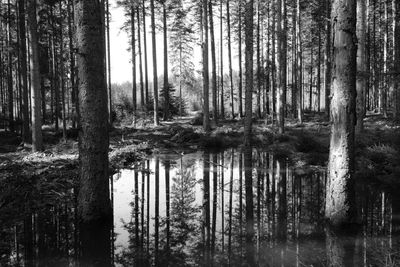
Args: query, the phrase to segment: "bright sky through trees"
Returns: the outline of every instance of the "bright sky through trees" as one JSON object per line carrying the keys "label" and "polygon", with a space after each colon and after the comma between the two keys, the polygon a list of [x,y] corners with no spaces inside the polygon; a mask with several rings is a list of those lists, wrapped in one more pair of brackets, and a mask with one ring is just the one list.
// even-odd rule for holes
{"label": "bright sky through trees", "polygon": [[[128,81],[132,82],[131,55],[128,49],[130,47],[128,35],[123,29],[121,29],[126,19],[124,15],[124,11],[122,7],[117,7],[116,0],[110,0],[110,9],[111,17],[110,28],[111,50],[111,71],[112,83],[123,83]],[[151,37],[150,39],[151,29],[150,15],[146,17],[146,30],[148,35],[147,40],[148,69],[152,70]],[[200,46],[196,44],[194,48],[193,62],[196,70],[201,70],[201,53]],[[161,29],[159,28],[157,32],[157,59],[163,59],[163,42]],[[232,63],[235,71],[237,68],[237,50],[235,50],[233,45],[233,50]],[[215,35],[218,36],[220,35],[219,19],[215,19],[214,25],[215,29]],[[224,59],[227,63],[228,50],[225,37],[224,44]],[[159,74],[163,74],[163,63],[160,61],[157,68]],[[159,26],[161,23],[161,16],[158,11],[156,14],[156,22]],[[217,56],[219,59],[219,40],[216,39],[218,51]],[[148,75],[150,80],[152,79],[152,71],[149,71]],[[219,12],[218,8],[215,8],[216,17],[218,16]],[[225,29],[225,25],[223,25],[223,31],[226,32]],[[223,70],[227,73],[228,69]],[[156,4],[157,8],[160,4]],[[136,71],[139,71],[138,66]],[[139,60],[137,59],[137,65]]]}

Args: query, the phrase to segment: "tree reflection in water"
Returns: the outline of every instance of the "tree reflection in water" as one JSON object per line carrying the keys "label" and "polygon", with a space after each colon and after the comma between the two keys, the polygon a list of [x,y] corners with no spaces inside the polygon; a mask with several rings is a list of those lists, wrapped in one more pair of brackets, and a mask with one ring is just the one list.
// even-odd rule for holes
{"label": "tree reflection in water", "polygon": [[[325,227],[324,222],[325,171],[309,168],[293,168],[284,158],[263,151],[230,149],[219,153],[208,152],[183,155],[158,155],[136,164],[133,170],[123,170],[115,176],[111,185],[114,211],[115,266],[311,266],[385,266],[399,261],[399,211],[397,195],[377,184],[364,183],[357,186],[357,205],[362,223],[356,232],[340,232]],[[24,211],[16,216],[6,210],[0,215],[1,230],[0,235],[0,266],[74,266],[80,250],[75,225],[75,200],[73,190],[65,186],[65,192],[60,193],[58,197],[39,200],[31,196],[32,201],[21,203],[19,210]]]}

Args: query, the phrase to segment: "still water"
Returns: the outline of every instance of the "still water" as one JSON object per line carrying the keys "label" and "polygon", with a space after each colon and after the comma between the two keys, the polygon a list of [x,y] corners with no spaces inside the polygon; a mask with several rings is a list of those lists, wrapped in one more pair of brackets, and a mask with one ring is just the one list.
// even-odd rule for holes
{"label": "still water", "polygon": [[[400,213],[397,195],[377,184],[363,183],[357,186],[358,208],[362,221],[357,234],[339,233],[326,229],[324,219],[326,171],[310,167],[297,169],[284,158],[265,152],[256,150],[242,152],[232,148],[219,153],[201,152],[189,154],[164,154],[154,155],[114,175],[110,185],[114,214],[114,223],[111,259],[116,266],[342,266],[399,266],[400,240]],[[74,196],[55,206],[45,206],[46,211],[28,215],[33,237],[33,257],[37,266],[74,266],[75,255],[79,245],[76,241]],[[24,238],[27,234],[27,218],[1,231],[11,240],[0,248],[4,265],[23,266],[26,256]]]}

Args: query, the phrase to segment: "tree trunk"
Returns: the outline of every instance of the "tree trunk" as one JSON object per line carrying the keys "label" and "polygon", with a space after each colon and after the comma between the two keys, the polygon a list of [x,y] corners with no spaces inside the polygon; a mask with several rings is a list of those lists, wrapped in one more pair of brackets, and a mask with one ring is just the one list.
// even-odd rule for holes
{"label": "tree trunk", "polygon": [[62,0],[60,0],[59,3],[59,12],[61,17],[60,20],[60,72],[60,77],[61,93],[62,123],[62,127],[63,140],[66,141],[67,137],[66,115],[66,106],[65,95],[64,74],[64,58],[63,56],[64,52],[63,31],[63,27],[62,6]]}
{"label": "tree trunk", "polygon": [[168,53],[167,32],[167,21],[166,4],[164,0],[163,5],[163,31],[164,51],[164,118],[163,116],[164,121],[168,120],[170,115],[169,107],[170,101],[169,97],[170,95],[169,91],[168,76]]}
{"label": "tree trunk", "polygon": [[231,108],[232,118],[236,117],[235,116],[234,109],[234,95],[233,90],[234,92],[233,84],[233,80],[232,61],[232,56],[231,39],[231,35],[230,16],[230,0],[227,0],[226,3],[227,25],[228,45],[228,57],[229,63],[228,61],[229,67],[230,86],[231,104]]}
{"label": "tree trunk", "polygon": [[31,90],[32,128],[32,149],[35,153],[35,151],[39,151],[43,149],[42,131],[41,102],[41,80],[39,68],[39,51],[38,42],[36,4],[36,0],[29,0],[27,5],[28,15],[28,21],[30,37],[30,55],[31,53],[30,62]]}
{"label": "tree trunk", "polygon": [[322,32],[318,31],[318,56],[317,75],[317,85],[316,83],[317,91],[317,97],[316,95],[317,101],[317,109],[318,113],[320,112],[321,100],[320,102],[321,84],[321,33]]}
{"label": "tree trunk", "polygon": [[8,90],[8,111],[9,129],[12,133],[13,132],[15,131],[14,122],[14,102],[13,81],[12,76],[13,72],[12,63],[12,52],[11,45],[12,41],[11,28],[11,5],[10,0],[8,0],[7,4],[8,8],[7,15],[8,16],[7,21],[7,45],[9,49],[8,50],[8,57],[7,61],[8,65],[7,86]]}
{"label": "tree trunk", "polygon": [[76,129],[78,122],[79,124],[79,118],[78,91],[76,86],[75,73],[75,59],[73,33],[73,26],[74,28],[73,18],[74,14],[73,9],[74,9],[72,0],[68,0],[68,24],[69,46],[70,68],[70,80],[72,92],[71,91],[72,113],[72,127]]}
{"label": "tree trunk", "polygon": [[356,77],[356,0],[334,0],[333,4],[332,17],[334,22],[333,27],[335,35],[334,41],[332,95],[331,112],[332,124],[331,128],[330,151],[328,165],[328,179],[325,215],[332,225],[341,226],[354,220],[355,213],[354,170],[354,141]]}
{"label": "tree trunk", "polygon": [[224,46],[223,41],[223,0],[220,0],[220,71],[221,79],[220,77],[221,89],[221,93],[220,97],[221,101],[220,112],[221,119],[224,119],[225,117],[224,97],[224,67],[223,62],[224,64],[223,57],[223,51]]}
{"label": "tree trunk", "polygon": [[364,116],[365,102],[366,78],[367,80],[366,71],[366,53],[365,49],[366,39],[366,4],[364,0],[357,0],[357,38],[358,42],[357,49],[357,75],[356,90],[357,94],[356,99],[356,132],[360,134],[363,129],[363,122]]}
{"label": "tree trunk", "polygon": [[[395,0],[393,1],[395,1],[394,5],[395,9],[394,13],[396,18],[395,20],[394,45],[395,54],[394,59],[394,70],[396,73],[400,73],[400,5],[399,1]],[[400,75],[396,75],[394,81],[395,103],[395,120],[398,121],[400,120]]]}
{"label": "tree trunk", "polygon": [[104,57],[105,53],[102,19],[102,6],[99,1],[89,0],[75,0],[75,19],[76,23],[77,59],[79,82],[79,98],[81,114],[81,127],[79,148],[80,162],[80,184],[78,198],[78,211],[80,231],[80,240],[82,248],[81,257],[81,263],[85,266],[110,266],[110,231],[112,215],[109,194],[108,157],[109,136],[108,131],[107,92],[104,69],[105,65]]}
{"label": "tree trunk", "polygon": [[388,61],[388,45],[389,47],[388,38],[388,0],[384,0],[384,18],[383,23],[384,27],[383,32],[384,37],[383,38],[383,73],[384,73],[382,82],[382,86],[380,87],[381,91],[381,111],[385,119],[386,117],[387,119],[387,97],[388,85],[387,81]]}
{"label": "tree trunk", "polygon": [[132,93],[133,113],[133,118],[132,123],[135,127],[136,124],[136,120],[137,102],[137,91],[136,70],[136,50],[135,29],[135,10],[133,4],[132,4],[130,12],[131,12],[131,50],[132,56],[131,54],[132,60]]}
{"label": "tree trunk", "polygon": [[292,102],[292,110],[293,118],[296,118],[297,106],[297,81],[298,78],[297,73],[297,43],[296,29],[297,19],[297,6],[295,6],[295,10],[293,10],[292,15],[292,26],[293,24],[292,33]]}
{"label": "tree trunk", "polygon": [[245,69],[246,84],[245,99],[245,114],[244,137],[244,147],[250,147],[251,143],[252,127],[252,105],[253,83],[253,54],[254,50],[253,45],[253,27],[254,29],[253,21],[254,23],[253,14],[253,5],[254,1],[252,0],[246,2],[245,9],[245,63],[246,64]]}
{"label": "tree trunk", "polygon": [[140,28],[140,12],[139,5],[137,5],[136,10],[137,19],[138,23],[138,30],[137,37],[138,41],[139,65],[139,70],[140,84],[141,108],[143,111],[144,109],[145,104],[144,93],[144,88],[143,75],[142,56],[142,49]]}
{"label": "tree trunk", "polygon": [[203,8],[202,6],[203,18],[202,22],[203,24],[203,34],[204,36],[202,44],[203,62],[203,96],[204,100],[203,107],[203,127],[206,132],[210,132],[209,109],[209,84],[208,51],[208,11],[207,13],[208,7],[208,0],[203,0]]}
{"label": "tree trunk", "polygon": [[216,56],[215,42],[214,29],[214,23],[212,5],[212,1],[210,0],[209,2],[209,6],[210,28],[211,46],[212,76],[212,91],[213,113],[213,122],[216,126],[218,122],[218,117],[217,86],[217,77]]}
{"label": "tree trunk", "polygon": [[303,81],[303,75],[302,68],[303,70],[302,49],[301,27],[301,11],[300,0],[297,0],[296,3],[296,37],[297,59],[297,90],[296,88],[297,93],[296,97],[297,97],[296,101],[297,109],[297,117],[300,124],[303,122],[303,113],[302,109],[303,95],[302,89]]}
{"label": "tree trunk", "polygon": [[239,56],[238,54],[239,74],[238,97],[239,105],[239,117],[243,119],[243,99],[242,92],[243,80],[242,61],[242,1],[239,1],[238,14],[238,36],[239,52],[238,50]]}
{"label": "tree trunk", "polygon": [[[51,121],[55,123],[54,128],[55,126],[55,132],[59,132],[60,106],[60,95],[58,73],[58,58],[56,50],[56,35],[52,33],[49,37],[49,45],[51,56],[51,89],[54,94],[54,114],[52,111],[51,117]],[[53,11],[53,6],[49,6],[50,10],[50,15],[48,19],[51,29],[54,33],[56,32],[55,23],[55,19]],[[43,112],[44,114],[46,105],[42,103]],[[45,98],[45,94],[43,94],[41,98]],[[41,89],[44,90],[44,88]]]}
{"label": "tree trunk", "polygon": [[257,85],[257,114],[258,118],[262,118],[261,109],[261,82],[262,84],[261,77],[261,69],[260,40],[260,28],[261,21],[260,0],[257,0],[257,57]]}
{"label": "tree trunk", "polygon": [[144,49],[144,53],[145,79],[145,110],[147,110],[147,108],[149,100],[148,80],[148,70],[147,51],[147,43],[146,24],[146,19],[145,4],[145,0],[143,0],[142,3],[143,9],[142,7],[143,25],[143,31]]}
{"label": "tree trunk", "polygon": [[325,111],[326,115],[330,121],[330,103],[331,99],[330,95],[331,81],[331,41],[332,43],[331,30],[332,25],[331,18],[331,0],[326,0],[326,10],[327,18],[325,34],[326,38],[325,43],[325,53],[324,57],[325,65],[324,82],[325,90]]}
{"label": "tree trunk", "polygon": [[156,44],[155,19],[154,0],[150,0],[151,10],[151,14],[152,42],[152,46],[153,66],[153,98],[154,104],[153,102],[154,112],[154,126],[158,126],[159,125],[158,106],[158,84],[157,63],[157,48]]}
{"label": "tree trunk", "polygon": [[109,4],[109,0],[105,0],[106,16],[106,22],[105,20],[106,26],[105,24],[106,29],[106,33],[107,51],[107,72],[108,98],[109,122],[111,126],[113,123],[112,101],[112,94],[111,73],[111,55],[110,50],[111,52],[110,43],[110,19]]}
{"label": "tree trunk", "polygon": [[286,55],[285,51],[284,51],[286,47],[284,43],[286,38],[285,37],[286,33],[284,33],[284,22],[285,18],[284,14],[285,4],[284,0],[276,0],[277,19],[276,28],[277,42],[276,46],[277,50],[276,62],[277,76],[277,103],[276,107],[277,111],[277,117],[278,129],[279,133],[284,133],[284,107],[285,103],[284,94],[286,82]]}
{"label": "tree trunk", "polygon": [[27,71],[27,58],[26,35],[26,29],[25,25],[26,21],[25,16],[25,0],[18,0],[18,6],[19,26],[18,24],[19,30],[19,39],[20,41],[19,46],[19,50],[21,66],[20,65],[21,71],[21,76],[22,98],[22,118],[23,122],[22,133],[23,141],[25,144],[30,142],[31,137],[30,136],[30,131],[29,126],[30,122],[29,117],[29,108],[28,91],[27,82],[28,84]]}

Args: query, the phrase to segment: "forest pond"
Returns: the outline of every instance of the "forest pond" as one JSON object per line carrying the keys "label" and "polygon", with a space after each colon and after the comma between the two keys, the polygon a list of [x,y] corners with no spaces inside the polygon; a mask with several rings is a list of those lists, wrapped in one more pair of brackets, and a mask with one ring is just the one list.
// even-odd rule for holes
{"label": "forest pond", "polygon": [[[358,211],[363,220],[356,234],[340,233],[326,229],[324,219],[324,206],[326,171],[320,168],[297,168],[283,157],[259,150],[241,152],[235,149],[229,149],[219,153],[201,152],[186,154],[172,153],[155,155],[114,175],[110,185],[114,213],[113,246],[112,260],[116,266],[283,266],[327,266],[334,262],[350,266],[394,266],[400,255],[400,203],[397,195],[377,184],[357,184]],[[75,242],[74,205],[66,202],[56,207],[47,207],[48,213],[32,214],[33,260],[41,266],[74,266],[75,251],[79,245]],[[3,237],[1,244],[1,263],[17,266],[24,265],[26,254],[24,243],[27,229],[26,219],[11,227],[0,226]]]}

